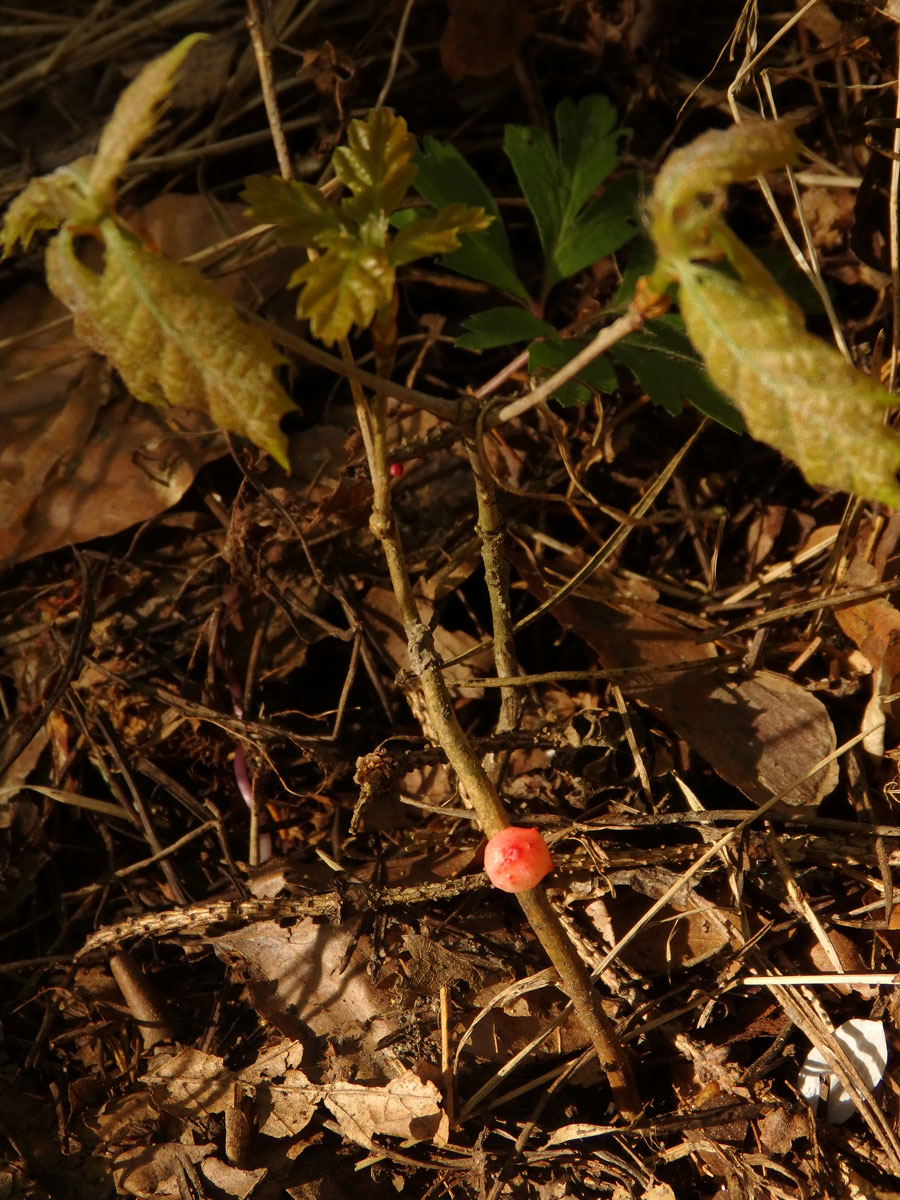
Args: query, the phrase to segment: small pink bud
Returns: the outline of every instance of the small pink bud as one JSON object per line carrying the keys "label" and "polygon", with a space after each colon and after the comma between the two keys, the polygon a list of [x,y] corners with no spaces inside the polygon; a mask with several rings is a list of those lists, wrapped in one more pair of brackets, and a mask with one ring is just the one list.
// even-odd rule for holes
{"label": "small pink bud", "polygon": [[490,839],[485,847],[484,860],[485,870],[493,886],[507,892],[514,893],[531,889],[553,869],[553,861],[546,843],[537,828],[507,827]]}
{"label": "small pink bud", "polygon": [[401,462],[392,461],[389,466],[389,472],[392,477],[399,478],[404,474],[404,468]]}

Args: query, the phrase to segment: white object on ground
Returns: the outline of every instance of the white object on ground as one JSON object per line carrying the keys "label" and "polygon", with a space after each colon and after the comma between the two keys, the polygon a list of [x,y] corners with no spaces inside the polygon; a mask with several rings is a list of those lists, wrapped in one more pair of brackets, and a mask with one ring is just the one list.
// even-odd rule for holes
{"label": "white object on ground", "polygon": [[[883,1022],[864,1019],[850,1019],[835,1029],[835,1037],[863,1079],[873,1091],[882,1080],[887,1064],[887,1040]],[[815,1111],[818,1104],[822,1076],[826,1077],[829,1086],[826,1119],[829,1123],[842,1124],[853,1114],[857,1106],[854,1100],[834,1073],[817,1047],[812,1048],[800,1069],[798,1081],[801,1093]]]}

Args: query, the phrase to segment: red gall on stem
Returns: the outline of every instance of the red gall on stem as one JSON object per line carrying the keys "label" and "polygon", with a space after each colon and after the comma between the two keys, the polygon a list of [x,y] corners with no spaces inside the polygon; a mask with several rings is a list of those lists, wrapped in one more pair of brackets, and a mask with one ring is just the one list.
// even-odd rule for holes
{"label": "red gall on stem", "polygon": [[553,869],[553,861],[546,843],[537,828],[508,827],[492,837],[486,845],[484,856],[485,870],[492,884],[501,890],[512,893],[530,890]]}

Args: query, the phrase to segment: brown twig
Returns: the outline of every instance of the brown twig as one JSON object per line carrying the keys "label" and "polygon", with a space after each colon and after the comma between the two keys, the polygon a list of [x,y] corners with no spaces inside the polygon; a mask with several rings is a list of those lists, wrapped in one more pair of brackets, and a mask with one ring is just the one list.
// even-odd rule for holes
{"label": "brown twig", "polygon": [[[493,655],[498,677],[513,678],[520,672],[515,646],[514,632],[508,597],[509,583],[509,564],[503,550],[505,539],[505,525],[498,505],[494,480],[485,457],[481,419],[482,411],[477,414],[473,429],[471,421],[463,431],[464,442],[473,476],[478,513],[476,532],[480,540],[493,629]],[[523,704],[522,689],[502,685],[500,711],[495,731],[501,733],[516,729],[520,721]]]}
{"label": "brown twig", "polygon": [[264,104],[282,179],[289,180],[293,177],[290,157],[278,107],[271,67],[271,59],[264,42],[262,30],[262,20],[257,0],[246,0],[249,14],[247,24],[257,64]]}
{"label": "brown twig", "polygon": [[[373,482],[373,507],[369,526],[382,545],[407,638],[411,668],[421,688],[428,720],[488,839],[510,824],[494,783],[458,722],[443,674],[443,666],[428,629],[420,619],[399,536],[392,512],[384,397],[376,397],[370,409],[357,382],[351,382]],[[566,934],[541,885],[518,895],[521,907],[558,974],[592,1042],[608,1078],[616,1107],[625,1118],[635,1118],[640,1104],[627,1060],[572,942]],[[340,348],[344,356],[351,354],[345,342]]]}
{"label": "brown twig", "polygon": [[605,327],[577,354],[543,383],[528,394],[504,405],[488,424],[505,422],[521,415],[549,398],[566,382],[578,375],[581,370],[624,338],[640,330],[652,313],[639,306],[632,306],[620,317],[610,325]]}

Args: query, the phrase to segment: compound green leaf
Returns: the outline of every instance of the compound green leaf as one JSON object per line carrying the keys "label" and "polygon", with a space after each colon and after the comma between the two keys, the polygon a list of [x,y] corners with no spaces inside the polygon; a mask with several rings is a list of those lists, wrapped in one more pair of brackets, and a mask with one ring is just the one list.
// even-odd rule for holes
{"label": "compound green leaf", "polygon": [[128,160],[136,148],[151,133],[162,113],[164,102],[170,93],[179,70],[191,48],[208,35],[194,34],[185,38],[165,54],[148,63],[121,95],[109,120],[104,128],[89,178],[90,191],[104,207],[110,207],[114,200],[116,184]]}
{"label": "compound green leaf", "polygon": [[504,131],[504,150],[513,167],[521,190],[533,215],[546,260],[550,263],[562,226],[566,203],[569,193],[569,180],[560,162],[550,136],[538,127],[507,125]]}
{"label": "compound green leaf", "polygon": [[[605,357],[598,357],[586,365],[575,378],[565,383],[553,394],[553,398],[566,407],[587,403],[593,393],[611,394],[618,388],[618,382],[614,368]],[[558,339],[533,342],[529,349],[529,373],[534,374],[551,374],[569,362],[587,343],[582,339]]]}
{"label": "compound green leaf", "polygon": [[370,111],[366,119],[350,121],[347,133],[347,144],[335,150],[332,161],[336,175],[353,195],[341,202],[342,211],[360,225],[369,215],[376,213],[389,214],[398,207],[415,177],[417,168],[413,160],[416,150],[415,138],[409,133],[406,122],[389,109],[381,108]]}
{"label": "compound green leaf", "polygon": [[619,162],[618,145],[623,136],[629,134],[630,130],[616,130],[617,113],[609,100],[602,95],[589,95],[577,104],[570,98],[564,99],[557,107],[555,114],[560,160],[568,181],[567,209],[577,213]]}
{"label": "compound green leaf", "polygon": [[249,206],[248,212],[255,220],[276,226],[278,240],[284,244],[307,246],[318,243],[326,233],[338,233],[344,228],[338,207],[317,188],[305,183],[274,176],[255,175],[247,178],[241,197]]}
{"label": "compound green leaf", "polygon": [[[565,99],[557,108],[558,153],[547,133],[534,127],[506,126],[503,148],[511,161],[520,186],[535,219],[546,262],[545,290],[549,290],[556,282],[612,252],[637,231],[636,221],[622,229],[622,215],[616,207],[620,197],[612,197],[608,214],[602,196],[583,212],[586,203],[618,162],[617,142],[626,130],[614,131],[615,113],[608,101],[602,96],[588,96],[578,104]],[[608,233],[604,228],[607,218],[611,222]]]}
{"label": "compound green leaf", "polygon": [[273,377],[272,368],[284,361],[259,330],[240,321],[228,300],[195,269],[152,253],[108,218],[100,225],[106,249],[103,274],[96,274],[77,259],[71,234],[65,229],[49,245],[46,258],[48,284],[55,295],[73,311],[77,335],[111,361],[136,399],[160,406],[179,405],[206,411],[219,426],[249,438],[288,468],[287,444],[278,419],[295,407]]}
{"label": "compound green leaf", "polygon": [[21,193],[13,199],[6,211],[0,237],[3,258],[10,254],[18,240],[26,250],[35,232],[56,229],[67,221],[87,226],[100,217],[99,212],[86,196],[87,177],[91,161],[89,156],[65,166],[50,174],[30,180]]}
{"label": "compound green leaf", "polygon": [[367,328],[378,310],[390,304],[394,287],[395,271],[385,248],[366,244],[355,238],[347,237],[332,243],[324,255],[294,271],[288,284],[302,288],[298,300],[298,315],[309,320],[313,335],[330,344],[347,336],[353,324]]}
{"label": "compound green leaf", "polygon": [[459,249],[443,257],[442,264],[451,270],[486,283],[524,302],[529,302],[528,292],[517,275],[505,228],[495,201],[489,190],[473,168],[454,147],[444,145],[427,136],[415,160],[419,169],[413,187],[437,210],[449,204],[462,201],[479,208],[495,219],[486,231],[475,235],[463,235]]}
{"label": "compound green leaf", "polygon": [[575,221],[564,223],[554,251],[555,274],[560,278],[567,278],[615,252],[639,232],[637,186],[635,176],[625,176],[611,184]]}
{"label": "compound green leaf", "polygon": [[896,400],[870,377],[853,368],[835,349],[809,334],[795,305],[779,302],[769,288],[755,287],[716,270],[683,261],[678,263],[681,308],[688,334],[706,362],[713,381],[735,402],[753,436],[774,446],[794,460],[810,483],[850,492],[900,508],[900,493],[895,476],[900,466],[900,438],[883,427],[884,413]]}
{"label": "compound green leaf", "polygon": [[611,356],[628,368],[652,401],[672,414],[681,413],[685,399],[705,415],[735,432],[744,432],[745,426],[740,414],[725,395],[714,385],[703,363],[698,357],[685,333],[681,318],[668,314],[648,323],[642,332],[625,338],[610,351]]}
{"label": "compound green leaf", "polygon": [[397,233],[389,247],[390,260],[396,266],[403,265],[421,257],[446,254],[458,249],[460,245],[460,235],[480,232],[488,228],[493,220],[482,208],[475,208],[459,202],[446,205],[432,217],[419,218],[407,225]]}
{"label": "compound green leaf", "polygon": [[523,308],[505,306],[489,309],[468,318],[462,323],[467,332],[456,340],[456,347],[478,350],[490,349],[542,337],[558,340],[558,335],[553,327]]}

